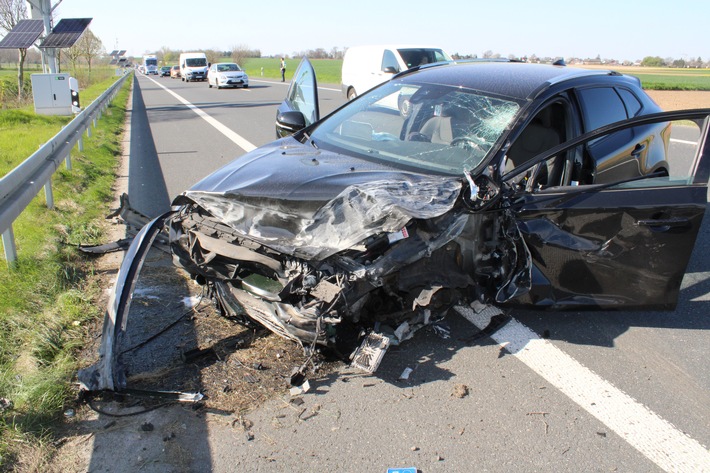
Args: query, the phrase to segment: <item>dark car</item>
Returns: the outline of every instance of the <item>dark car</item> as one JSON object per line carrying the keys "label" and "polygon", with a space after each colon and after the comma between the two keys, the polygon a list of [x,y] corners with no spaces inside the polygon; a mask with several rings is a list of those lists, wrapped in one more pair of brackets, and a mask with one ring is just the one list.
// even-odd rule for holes
{"label": "dark car", "polygon": [[159,77],[170,77],[171,69],[171,67],[169,66],[162,66],[159,70],[158,75],[159,73]]}
{"label": "dark car", "polygon": [[[442,64],[405,72],[320,119],[314,71],[306,59],[299,67],[277,117],[277,130],[285,137],[238,158],[174,199],[173,210],[144,227],[134,241],[123,263],[105,326],[102,365],[81,377],[92,388],[116,387],[122,379],[116,372],[114,344],[125,326],[133,281],[155,237],[165,231],[175,261],[208,289],[223,313],[246,324],[256,322],[310,350],[317,345],[354,356],[358,366],[374,371],[379,360],[370,355],[393,339],[406,340],[416,328],[441,319],[455,305],[565,309],[672,309],[706,208],[710,153],[707,129],[710,110],[662,113],[640,88],[638,80],[611,72],[511,63]],[[684,119],[701,127],[696,149],[671,154],[669,122]],[[405,115],[399,110],[399,94],[406,93],[410,107]]]}

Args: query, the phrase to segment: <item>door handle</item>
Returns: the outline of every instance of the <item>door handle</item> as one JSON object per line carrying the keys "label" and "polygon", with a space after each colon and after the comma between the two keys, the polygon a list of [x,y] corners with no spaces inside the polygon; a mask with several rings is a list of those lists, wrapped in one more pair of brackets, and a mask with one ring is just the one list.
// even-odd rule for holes
{"label": "door handle", "polygon": [[646,148],[648,146],[644,143],[638,143],[634,148],[634,149],[631,153],[631,155],[637,158]]}
{"label": "door handle", "polygon": [[652,231],[667,231],[671,229],[686,229],[691,227],[690,219],[684,218],[669,218],[667,219],[656,219],[640,220],[635,223],[639,226],[649,227]]}

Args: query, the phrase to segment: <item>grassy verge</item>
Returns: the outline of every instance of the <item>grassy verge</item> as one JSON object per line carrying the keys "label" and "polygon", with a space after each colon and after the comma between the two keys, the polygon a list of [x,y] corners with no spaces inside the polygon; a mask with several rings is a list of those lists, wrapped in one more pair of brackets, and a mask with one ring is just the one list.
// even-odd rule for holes
{"label": "grassy verge", "polygon": [[[129,88],[129,80],[103,115],[91,138],[84,139],[84,152],[72,151],[72,171],[60,170],[53,177],[55,209],[46,209],[43,193],[39,195],[15,223],[14,231],[18,252],[17,268],[8,269],[4,262],[0,262],[0,397],[11,403],[12,407],[3,409],[0,424],[0,471],[46,470],[48,458],[36,455],[51,437],[51,424],[61,413],[72,392],[72,379],[77,369],[76,354],[86,336],[84,327],[87,321],[101,317],[104,310],[93,303],[102,289],[92,282],[93,263],[75,250],[78,243],[99,243],[103,231],[102,224],[113,196],[112,192]],[[53,135],[69,119],[36,116],[29,110],[0,111],[0,145],[4,169],[11,168],[31,154],[44,139],[43,134]],[[87,104],[113,83],[112,78],[88,89],[81,98]],[[22,144],[5,152],[21,130],[27,134]]]}

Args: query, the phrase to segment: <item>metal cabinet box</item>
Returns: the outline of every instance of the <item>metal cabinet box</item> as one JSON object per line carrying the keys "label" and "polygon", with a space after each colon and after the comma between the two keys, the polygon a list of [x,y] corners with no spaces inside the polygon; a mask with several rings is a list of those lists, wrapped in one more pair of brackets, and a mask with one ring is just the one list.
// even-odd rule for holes
{"label": "metal cabinet box", "polygon": [[[78,88],[77,81],[66,73],[57,73],[53,74],[32,74],[31,79],[33,94],[35,112],[38,114],[51,115],[72,115],[78,108]],[[77,104],[73,107],[73,100]]]}

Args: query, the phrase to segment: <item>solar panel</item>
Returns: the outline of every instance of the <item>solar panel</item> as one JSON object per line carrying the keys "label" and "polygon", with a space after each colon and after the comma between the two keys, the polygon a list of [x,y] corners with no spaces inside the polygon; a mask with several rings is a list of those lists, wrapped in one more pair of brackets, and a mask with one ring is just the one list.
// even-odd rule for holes
{"label": "solar panel", "polygon": [[118,56],[122,56],[125,55],[125,54],[127,50],[120,50],[117,54]]}
{"label": "solar panel", "polygon": [[0,42],[0,49],[25,49],[31,47],[44,30],[43,20],[39,19],[26,19],[24,20],[20,20],[17,24]]}
{"label": "solar panel", "polygon": [[68,48],[74,45],[91,22],[93,18],[78,18],[76,19],[63,19],[54,27],[52,31],[44,40],[39,48]]}
{"label": "solar panel", "polygon": [[109,52],[109,56],[113,56],[117,55],[118,51],[119,50],[113,50],[110,54]]}
{"label": "solar panel", "polygon": [[119,62],[115,59],[112,59],[109,63],[109,65],[114,65],[118,63]]}

